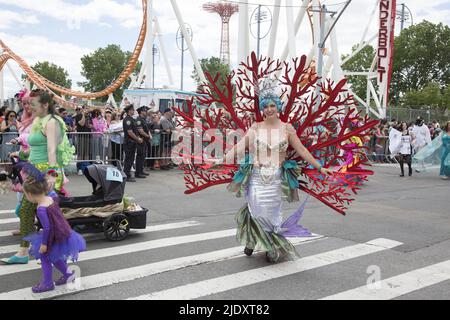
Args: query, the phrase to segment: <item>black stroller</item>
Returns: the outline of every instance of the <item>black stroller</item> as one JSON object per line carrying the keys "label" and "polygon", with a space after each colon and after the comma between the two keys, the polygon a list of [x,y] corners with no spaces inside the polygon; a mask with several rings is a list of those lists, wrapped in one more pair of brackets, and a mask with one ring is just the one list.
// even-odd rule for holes
{"label": "black stroller", "polygon": [[[89,182],[91,182],[93,189],[92,195],[80,197],[60,197],[60,206],[63,210],[91,208],[95,211],[96,208],[100,210],[106,206],[121,204],[124,198],[125,184],[124,177],[121,182],[108,179],[108,170],[118,173],[118,169],[110,165],[94,164],[85,168],[83,173]],[[120,241],[126,238],[130,229],[146,229],[146,219],[148,210],[144,208],[139,208],[139,210],[129,211],[126,208],[121,211],[116,212],[107,217],[101,217],[93,215],[88,217],[68,218],[68,221],[73,229],[81,233],[90,233],[103,232],[106,238],[111,241]],[[124,173],[120,172],[121,176],[125,177]]]}
{"label": "black stroller", "polygon": [[[92,195],[79,197],[67,197],[59,196],[59,203],[60,207],[72,228],[79,233],[99,233],[103,232],[106,239],[110,241],[120,241],[126,238],[129,233],[130,229],[145,229],[147,220],[147,209],[135,206],[135,210],[127,210],[127,205],[121,205],[124,200],[125,182],[125,178],[119,179],[120,176],[125,177],[124,173],[110,165],[96,164],[85,167],[84,174],[88,181],[92,184],[93,190]],[[13,163],[13,171],[8,177],[12,179],[19,179],[21,184],[20,171],[20,166],[18,160],[12,159]],[[106,208],[109,213],[108,215],[98,216],[96,214]],[[78,212],[83,212],[83,216],[71,218],[71,213]],[[112,173],[116,175],[116,179],[107,176]],[[41,227],[37,225],[38,229]]]}

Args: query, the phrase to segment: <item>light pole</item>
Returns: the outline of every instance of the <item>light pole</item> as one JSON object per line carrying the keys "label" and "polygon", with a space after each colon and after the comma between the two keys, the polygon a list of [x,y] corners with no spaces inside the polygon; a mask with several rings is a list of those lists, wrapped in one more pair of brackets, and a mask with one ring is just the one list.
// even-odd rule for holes
{"label": "light pole", "polygon": [[[250,18],[256,20],[256,21],[252,23],[251,21],[250,26],[250,31],[253,37],[257,39],[257,55],[259,58],[260,54],[261,40],[265,38],[269,33],[271,29],[272,25],[272,15],[270,9],[267,7],[262,5],[258,5],[256,9],[253,12],[251,16],[253,18]],[[270,23],[269,27],[268,28],[264,33],[265,34],[261,35],[262,31],[261,32],[261,27],[262,23]],[[257,24],[256,35],[253,32],[251,25],[255,25],[253,24]]]}
{"label": "light pole", "polygon": [[[155,88],[155,71],[156,59],[154,58],[158,57],[159,59],[159,50],[156,45],[157,44],[153,44],[152,51],[152,67],[153,65],[152,72],[152,88]],[[159,63],[159,60],[158,61]]]}
{"label": "light pole", "polygon": [[[318,79],[316,85],[315,92],[317,99],[315,107],[316,111],[320,105],[321,101],[320,90],[320,86],[322,82],[323,55],[323,51],[325,47],[325,43],[328,37],[338,21],[342,14],[348,6],[352,0],[348,0],[343,8],[336,18],[333,23],[330,27],[326,35],[325,34],[325,15],[330,12],[332,17],[338,12],[332,11],[327,11],[326,6],[323,4],[319,11],[321,16],[320,19],[321,23],[320,28],[320,39],[318,45],[319,50],[317,60],[317,75]],[[316,12],[319,10],[311,10]]]}
{"label": "light pole", "polygon": [[[397,14],[397,20],[400,20],[400,30],[401,32],[404,28],[404,22],[410,19],[411,21],[411,25],[413,25],[413,16],[411,11],[408,6],[407,7],[405,3],[402,3],[401,5],[400,3],[401,9],[399,14]],[[408,13],[405,12],[405,7],[408,11]]]}
{"label": "light pole", "polygon": [[[180,51],[181,49],[181,79],[180,90],[183,90],[184,78],[184,52],[188,49],[185,45],[185,39],[181,31],[180,27],[177,32],[176,39],[177,45],[179,49]],[[191,26],[185,23],[185,27],[192,43],[193,38],[193,34]],[[180,40],[180,44],[178,40]]]}

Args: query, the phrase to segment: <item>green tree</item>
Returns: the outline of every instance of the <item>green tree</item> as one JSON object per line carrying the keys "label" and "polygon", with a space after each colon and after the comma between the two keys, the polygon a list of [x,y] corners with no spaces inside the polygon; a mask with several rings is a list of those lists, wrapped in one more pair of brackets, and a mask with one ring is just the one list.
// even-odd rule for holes
{"label": "green tree", "polygon": [[393,70],[391,88],[391,96],[394,102],[398,102],[401,96],[412,91],[419,91],[432,82],[439,84],[440,89],[450,85],[450,56],[449,52],[450,44],[450,28],[442,23],[436,24],[426,21],[409,27],[403,30],[399,36],[395,38],[394,48]]}
{"label": "green tree", "polygon": [[[32,69],[47,79],[63,87],[67,88],[71,88],[73,80],[69,79],[69,75],[67,71],[63,68],[53,63],[46,61],[42,61],[44,62],[39,62],[32,66]],[[25,78],[25,74],[21,77]]]}
{"label": "green tree", "polygon": [[445,89],[441,89],[440,84],[435,82],[429,82],[423,89],[419,90],[414,90],[406,93],[402,99],[402,103],[405,107],[418,108],[430,107],[441,112],[445,112],[446,110],[450,110],[450,89],[448,85]]}
{"label": "green tree", "polygon": [[[371,45],[367,45],[353,57],[344,64],[342,66],[343,70],[347,71],[360,72],[365,72],[369,70],[373,61],[375,54],[375,49]],[[360,97],[365,100],[367,88],[367,77],[363,76],[348,76],[347,78],[352,87],[353,92]],[[358,47],[358,45],[354,45],[352,48],[353,53]],[[348,57],[350,55],[342,55],[342,60]]]}
{"label": "green tree", "polygon": [[[226,80],[226,76],[230,73],[230,69],[229,65],[222,63],[221,59],[217,57],[212,57],[208,58],[200,59],[200,63],[204,72],[210,73],[213,78],[220,72],[220,78],[217,83],[219,87],[222,91],[224,87],[221,81]],[[198,90],[202,82],[195,68],[191,77],[196,81]]]}
{"label": "green tree", "polygon": [[[82,69],[81,75],[85,77],[87,81],[78,83],[78,85],[82,86],[86,91],[95,92],[103,90],[115,81],[127,64],[132,54],[131,52],[122,50],[120,46],[111,44],[104,48],[100,48],[91,54],[81,57]],[[122,100],[123,93],[124,89],[128,87],[131,82],[131,79],[127,79],[121,87],[116,90],[113,94],[116,101]],[[133,73],[138,74],[142,65],[139,61]],[[103,101],[107,101],[107,97],[103,97]]]}

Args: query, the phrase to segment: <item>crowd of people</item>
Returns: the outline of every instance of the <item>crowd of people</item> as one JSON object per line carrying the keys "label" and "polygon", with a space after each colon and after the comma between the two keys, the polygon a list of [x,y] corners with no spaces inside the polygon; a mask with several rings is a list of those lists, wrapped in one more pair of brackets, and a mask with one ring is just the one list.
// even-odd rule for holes
{"label": "crowd of people", "polygon": [[[85,105],[79,106],[73,111],[62,107],[56,108],[56,112],[64,121],[69,140],[76,148],[77,172],[81,175],[84,168],[94,161],[108,160],[118,167],[125,159],[126,138],[127,134],[123,128],[124,120],[127,115],[126,110],[131,104],[127,102],[122,108],[116,108],[109,104],[103,107],[93,107]],[[154,112],[144,106],[137,110],[140,115],[133,115],[133,119],[139,117],[145,132],[137,132],[143,139],[142,145],[146,147],[143,152],[145,166],[152,170],[169,170],[174,168],[174,164],[170,160],[170,154],[172,133],[175,128],[174,111],[168,108],[162,112],[158,111]],[[4,107],[0,109],[0,144],[1,150],[0,154],[2,162],[7,162],[9,153],[19,150],[17,146],[10,145],[9,141],[18,137],[23,109],[23,105],[19,102],[19,112]]]}
{"label": "crowd of people", "polygon": [[432,140],[439,136],[442,131],[440,124],[436,119],[426,125],[421,117],[420,117],[414,122],[409,121],[409,122],[393,119],[390,121],[386,119],[381,120],[380,123],[373,128],[369,148],[370,153],[370,157],[373,162],[382,163],[387,163],[396,161],[389,157],[390,154],[389,149],[389,134],[392,129],[396,129],[405,126],[411,132],[418,121],[419,120],[425,128],[429,131],[430,139]]}

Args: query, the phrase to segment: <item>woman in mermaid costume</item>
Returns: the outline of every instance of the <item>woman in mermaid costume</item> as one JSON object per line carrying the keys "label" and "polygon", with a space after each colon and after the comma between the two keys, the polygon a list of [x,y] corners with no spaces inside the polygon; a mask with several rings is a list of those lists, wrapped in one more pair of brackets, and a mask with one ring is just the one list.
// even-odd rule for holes
{"label": "woman in mermaid costume", "polygon": [[260,99],[259,105],[264,115],[264,121],[253,125],[248,131],[243,139],[225,156],[223,160],[215,161],[216,166],[222,163],[231,163],[240,150],[248,149],[249,153],[235,175],[232,183],[228,186],[228,190],[235,193],[239,196],[246,195],[247,203],[236,215],[238,241],[245,246],[244,253],[249,257],[255,249],[265,251],[267,261],[276,262],[283,258],[294,258],[299,256],[295,248],[286,237],[310,236],[310,232],[297,223],[303,211],[304,204],[290,217],[283,224],[282,219],[282,200],[285,199],[290,202],[299,201],[298,192],[299,183],[297,178],[300,174],[300,169],[296,161],[287,160],[287,150],[289,145],[305,160],[317,169],[321,174],[326,175],[330,174],[329,170],[322,167],[302,144],[291,124],[285,123],[279,119],[279,113],[282,108],[282,104],[278,96],[270,95]]}
{"label": "woman in mermaid costume", "polygon": [[442,135],[442,143],[441,160],[440,175],[442,179],[446,180],[450,179],[450,121],[448,121],[444,129],[445,129],[443,134]]}
{"label": "woman in mermaid costume", "polygon": [[[361,160],[361,156],[358,152],[363,146],[362,140],[357,136],[351,136],[348,140],[344,142],[341,148],[345,151],[343,155],[345,160],[339,168],[337,172],[346,173],[350,173],[354,170],[361,170],[362,168],[360,164]],[[355,175],[348,175],[344,177],[347,179],[353,179],[356,184],[358,185],[362,184],[363,176]],[[358,127],[357,121],[355,121],[350,123],[350,132]]]}
{"label": "woman in mermaid costume", "polygon": [[[24,89],[19,92],[18,100],[20,105],[22,106],[23,110],[19,127],[19,137],[10,141],[10,143],[21,146],[19,152],[15,152],[9,155],[12,157],[18,158],[22,161],[26,161],[28,157],[29,151],[28,136],[29,136],[34,118],[31,108],[30,98],[28,89]],[[19,218],[19,213],[23,195],[22,190],[21,184],[17,181],[13,186],[12,191],[17,192],[18,203],[16,207],[15,213]],[[16,230],[11,233],[14,235],[20,235],[20,230]]]}
{"label": "woman in mermaid costume", "polygon": [[[65,182],[64,168],[70,161],[75,151],[68,141],[65,129],[65,123],[59,116],[55,115],[55,102],[52,94],[44,90],[38,89],[32,91],[30,95],[32,111],[35,118],[33,122],[29,136],[28,135],[29,155],[22,155],[29,158],[27,160],[43,173],[50,171],[54,171],[57,175],[56,179],[52,178],[49,182],[52,189],[59,193],[64,191],[63,186]],[[23,238],[33,232],[37,206],[23,197],[19,210],[20,226],[20,233]],[[17,254],[7,259],[0,260],[6,264],[27,264],[29,260],[29,241],[23,239]]]}
{"label": "woman in mermaid costume", "polygon": [[421,167],[421,172],[426,172],[436,168],[439,170],[439,174],[442,180],[446,180],[450,179],[450,122],[449,120],[443,128],[443,132],[439,136],[432,140],[432,142],[420,150],[413,158],[413,163]]}

